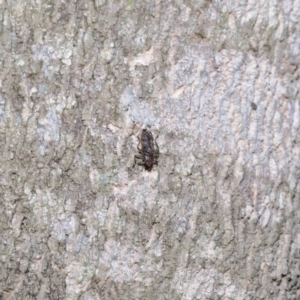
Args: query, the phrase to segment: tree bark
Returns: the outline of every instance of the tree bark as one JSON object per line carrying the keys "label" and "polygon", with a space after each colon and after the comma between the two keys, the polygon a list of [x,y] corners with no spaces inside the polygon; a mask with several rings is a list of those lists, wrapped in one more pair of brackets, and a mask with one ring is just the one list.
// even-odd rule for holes
{"label": "tree bark", "polygon": [[[299,88],[300,14],[299,1],[197,1],[193,0],[155,1],[144,0],[46,1],[1,1],[0,53],[2,58],[0,72],[1,198],[0,207],[0,288],[2,299],[187,299],[300,299],[300,140],[299,135],[300,113]],[[143,128],[149,128],[157,140],[160,152],[159,163],[149,172],[142,166],[133,166],[138,142],[137,136]]]}

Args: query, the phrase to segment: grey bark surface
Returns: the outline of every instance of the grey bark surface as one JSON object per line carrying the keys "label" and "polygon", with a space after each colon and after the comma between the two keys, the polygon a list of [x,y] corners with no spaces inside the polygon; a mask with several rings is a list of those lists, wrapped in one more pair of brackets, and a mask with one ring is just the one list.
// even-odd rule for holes
{"label": "grey bark surface", "polygon": [[[60,1],[0,0],[0,52],[1,56],[0,81],[0,194],[0,291],[2,299],[156,299],[241,299],[300,299],[300,101],[299,97],[300,53],[300,0],[238,1],[175,0],[171,1],[130,0]],[[140,130],[148,126],[156,138],[160,149],[159,163],[149,173],[141,166],[133,166]]]}

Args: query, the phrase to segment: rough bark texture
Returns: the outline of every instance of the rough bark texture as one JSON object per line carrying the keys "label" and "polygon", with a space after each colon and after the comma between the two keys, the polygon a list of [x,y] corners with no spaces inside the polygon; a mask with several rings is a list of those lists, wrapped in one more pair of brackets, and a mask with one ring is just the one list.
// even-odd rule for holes
{"label": "rough bark texture", "polygon": [[[0,23],[0,87],[1,198],[0,207],[0,289],[3,299],[181,299],[300,299],[300,139],[299,135],[300,115],[299,85],[300,65],[300,0],[294,0],[227,0],[221,1],[189,0],[125,0],[64,1],[58,0],[1,0]],[[151,126],[160,148],[159,164],[149,173],[139,166],[132,167],[138,141],[136,136],[144,126]]]}

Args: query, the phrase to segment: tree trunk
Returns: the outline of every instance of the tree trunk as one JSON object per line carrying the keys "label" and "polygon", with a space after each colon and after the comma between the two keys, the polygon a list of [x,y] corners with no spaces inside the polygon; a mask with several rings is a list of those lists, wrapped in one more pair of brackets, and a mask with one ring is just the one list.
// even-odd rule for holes
{"label": "tree trunk", "polygon": [[[0,135],[1,153],[0,289],[3,299],[116,299],[190,300],[195,299],[300,299],[300,102],[299,98],[300,68],[300,2],[295,0],[285,1],[125,0],[65,1],[54,0],[26,1],[1,1]],[[138,143],[137,135],[147,127],[156,139],[159,147],[159,163],[149,171],[133,162]]]}

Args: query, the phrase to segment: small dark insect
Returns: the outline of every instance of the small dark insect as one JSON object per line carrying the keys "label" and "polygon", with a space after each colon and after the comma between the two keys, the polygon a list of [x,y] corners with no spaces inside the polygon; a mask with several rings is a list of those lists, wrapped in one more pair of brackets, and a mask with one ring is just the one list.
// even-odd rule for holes
{"label": "small dark insect", "polygon": [[251,102],[251,107],[253,110],[257,110],[257,105],[253,102]]}
{"label": "small dark insect", "polygon": [[139,153],[135,155],[135,165],[137,160],[139,165],[145,166],[145,170],[151,171],[153,166],[154,165],[158,163],[159,151],[158,144],[157,146],[156,139],[154,140],[153,136],[150,130],[146,129],[143,129],[140,135],[139,139],[139,143],[137,148]]}

